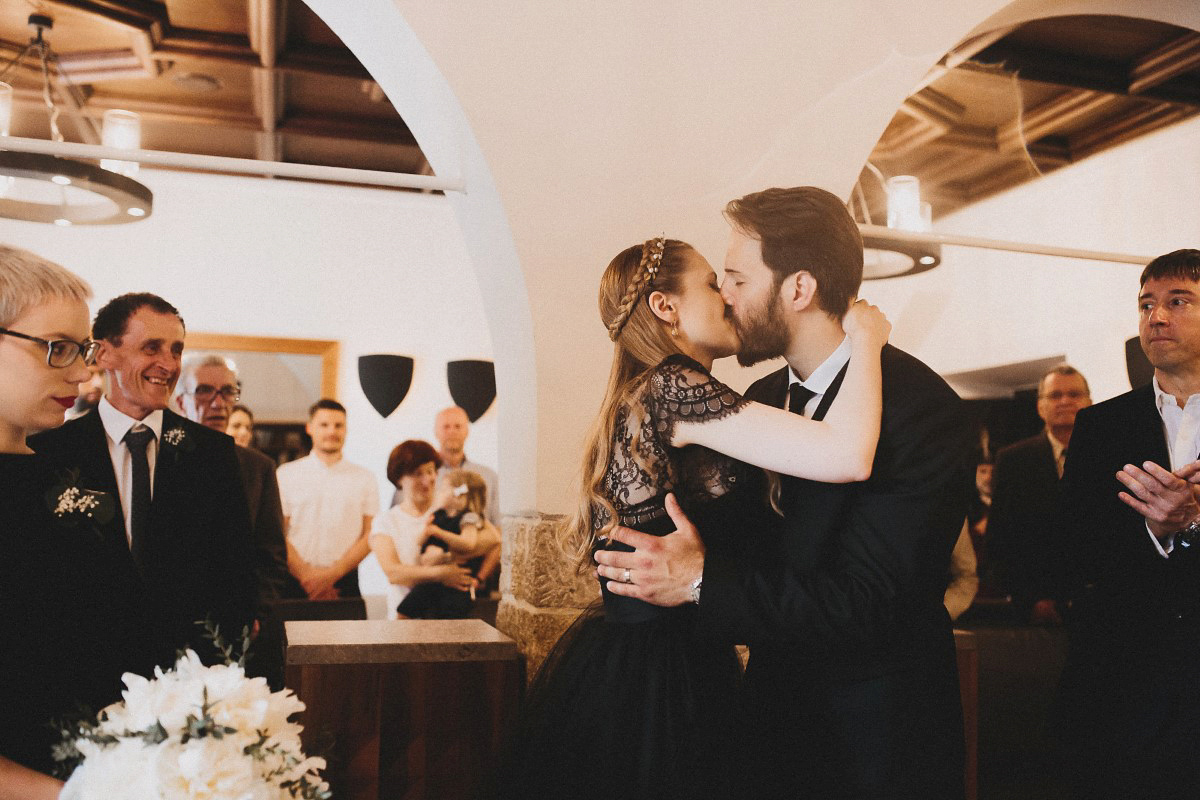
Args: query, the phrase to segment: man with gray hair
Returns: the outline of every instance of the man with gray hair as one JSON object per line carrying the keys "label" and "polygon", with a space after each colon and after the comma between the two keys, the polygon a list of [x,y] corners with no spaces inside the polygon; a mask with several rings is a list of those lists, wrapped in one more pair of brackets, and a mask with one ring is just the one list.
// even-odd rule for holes
{"label": "man with gray hair", "polygon": [[[303,591],[292,577],[287,568],[282,509],[274,462],[267,456],[255,450],[235,445],[242,483],[245,489],[252,527],[258,603],[256,615],[260,621],[266,618],[272,602],[282,597],[304,597]],[[177,405],[186,418],[224,434],[232,408],[240,399],[240,386],[234,362],[216,353],[184,359],[178,386]]]}
{"label": "man with gray hair", "polygon": [[1055,367],[1040,379],[1037,392],[1037,412],[1045,428],[1035,436],[1017,442],[999,451],[995,462],[993,498],[987,532],[990,553],[998,562],[1003,589],[1011,594],[1019,621],[1041,624],[1061,624],[1061,578],[1054,566],[1062,535],[1054,521],[1063,467],[1078,412],[1091,405],[1090,389],[1084,376],[1073,367],[1063,364]]}

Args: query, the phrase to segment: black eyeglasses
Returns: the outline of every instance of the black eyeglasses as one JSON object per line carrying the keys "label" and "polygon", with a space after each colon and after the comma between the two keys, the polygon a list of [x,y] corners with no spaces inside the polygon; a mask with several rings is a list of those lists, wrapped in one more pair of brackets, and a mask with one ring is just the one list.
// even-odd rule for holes
{"label": "black eyeglasses", "polygon": [[228,402],[235,403],[240,399],[241,395],[240,388],[228,385],[219,388],[204,384],[199,384],[192,391],[184,393],[193,395],[196,400],[202,404],[206,404],[212,401],[216,395],[219,395]]}
{"label": "black eyeglasses", "polygon": [[82,355],[85,364],[92,365],[101,343],[90,340],[82,343],[67,339],[49,340],[17,332],[0,327],[0,334],[12,336],[41,344],[47,348],[47,365],[56,368],[63,368],[71,366]]}

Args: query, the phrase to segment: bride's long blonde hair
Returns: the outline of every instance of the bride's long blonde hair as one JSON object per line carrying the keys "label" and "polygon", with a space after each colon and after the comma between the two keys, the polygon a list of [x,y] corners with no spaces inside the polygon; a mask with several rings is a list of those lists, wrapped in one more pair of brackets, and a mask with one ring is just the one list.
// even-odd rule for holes
{"label": "bride's long blonde hair", "polygon": [[[577,510],[565,529],[564,547],[577,559],[580,573],[591,567],[591,555],[597,541],[617,524],[617,515],[611,501],[603,492],[605,475],[613,453],[616,421],[623,407],[635,408],[645,387],[645,373],[668,356],[682,352],[668,330],[667,323],[654,314],[646,299],[654,291],[679,295],[693,248],[680,240],[657,238],[623,250],[610,262],[601,279],[599,293],[599,313],[615,345],[612,364],[603,402],[586,440]],[[598,518],[606,521],[598,529],[593,522]]]}

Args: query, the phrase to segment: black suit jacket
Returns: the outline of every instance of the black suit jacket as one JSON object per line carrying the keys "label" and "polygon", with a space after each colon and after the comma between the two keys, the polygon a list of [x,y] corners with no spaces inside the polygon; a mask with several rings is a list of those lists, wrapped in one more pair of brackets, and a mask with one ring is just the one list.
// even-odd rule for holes
{"label": "black suit jacket", "polygon": [[[211,618],[231,644],[240,641],[241,629],[254,619],[255,589],[249,515],[232,438],[164,410],[163,433],[156,460],[149,539],[143,568],[136,567],[129,552],[122,514],[117,513],[103,530],[115,556],[108,568],[121,571],[130,592],[143,595],[147,624],[158,663],[171,663],[177,648],[192,647],[205,658],[215,654],[197,621]],[[120,497],[99,412],[94,411],[29,439],[30,447],[80,472],[81,485]],[[168,442],[168,432],[178,430],[179,444]]]}
{"label": "black suit jacket", "polygon": [[996,458],[993,497],[986,538],[989,553],[997,560],[1003,589],[1012,595],[1019,610],[1027,616],[1033,604],[1042,599],[1061,599],[1063,590],[1055,570],[1055,555],[1061,548],[1062,534],[1057,525],[1056,513],[1059,490],[1059,480],[1052,447],[1046,433],[1042,433],[1015,443],[999,451]]}
{"label": "black suit jacket", "polygon": [[[933,371],[911,356],[889,345],[883,352],[883,425],[871,478],[858,484],[830,484],[784,478],[777,550],[746,556],[710,551],[706,563],[700,608],[701,625],[707,632],[752,645],[746,683],[751,735],[756,751],[765,753],[759,772],[777,775],[760,792],[763,796],[850,797],[959,797],[962,793],[962,725],[953,639],[943,601],[951,552],[966,513],[969,435],[958,396]],[[752,385],[748,397],[782,408],[788,380],[786,367]],[[839,380],[826,393],[824,408],[836,402]]]}
{"label": "black suit jacket", "polygon": [[1059,523],[1066,535],[1060,558],[1072,603],[1068,620],[1070,648],[1059,691],[1066,743],[1074,747],[1080,795],[1095,797],[1194,797],[1200,795],[1200,575],[1200,553],[1179,548],[1165,559],[1154,546],[1142,516],[1117,497],[1124,487],[1114,475],[1126,465],[1152,461],[1169,469],[1169,454],[1152,387],[1146,386],[1078,412],[1062,482]]}
{"label": "black suit jacket", "polygon": [[240,446],[234,446],[238,461],[253,530],[254,554],[258,593],[257,614],[260,620],[265,619],[274,601],[283,598],[301,598],[305,596],[302,588],[288,570],[282,508],[274,461],[261,452]]}

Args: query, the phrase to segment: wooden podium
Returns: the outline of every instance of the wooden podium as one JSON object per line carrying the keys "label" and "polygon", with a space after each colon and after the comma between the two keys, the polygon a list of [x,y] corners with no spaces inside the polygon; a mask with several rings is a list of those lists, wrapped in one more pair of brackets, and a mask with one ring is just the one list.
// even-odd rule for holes
{"label": "wooden podium", "polygon": [[325,775],[337,800],[404,800],[469,798],[487,774],[515,718],[524,681],[516,643],[481,620],[338,621],[286,621],[286,683],[308,707],[301,717],[305,753],[324,756],[329,763]]}

